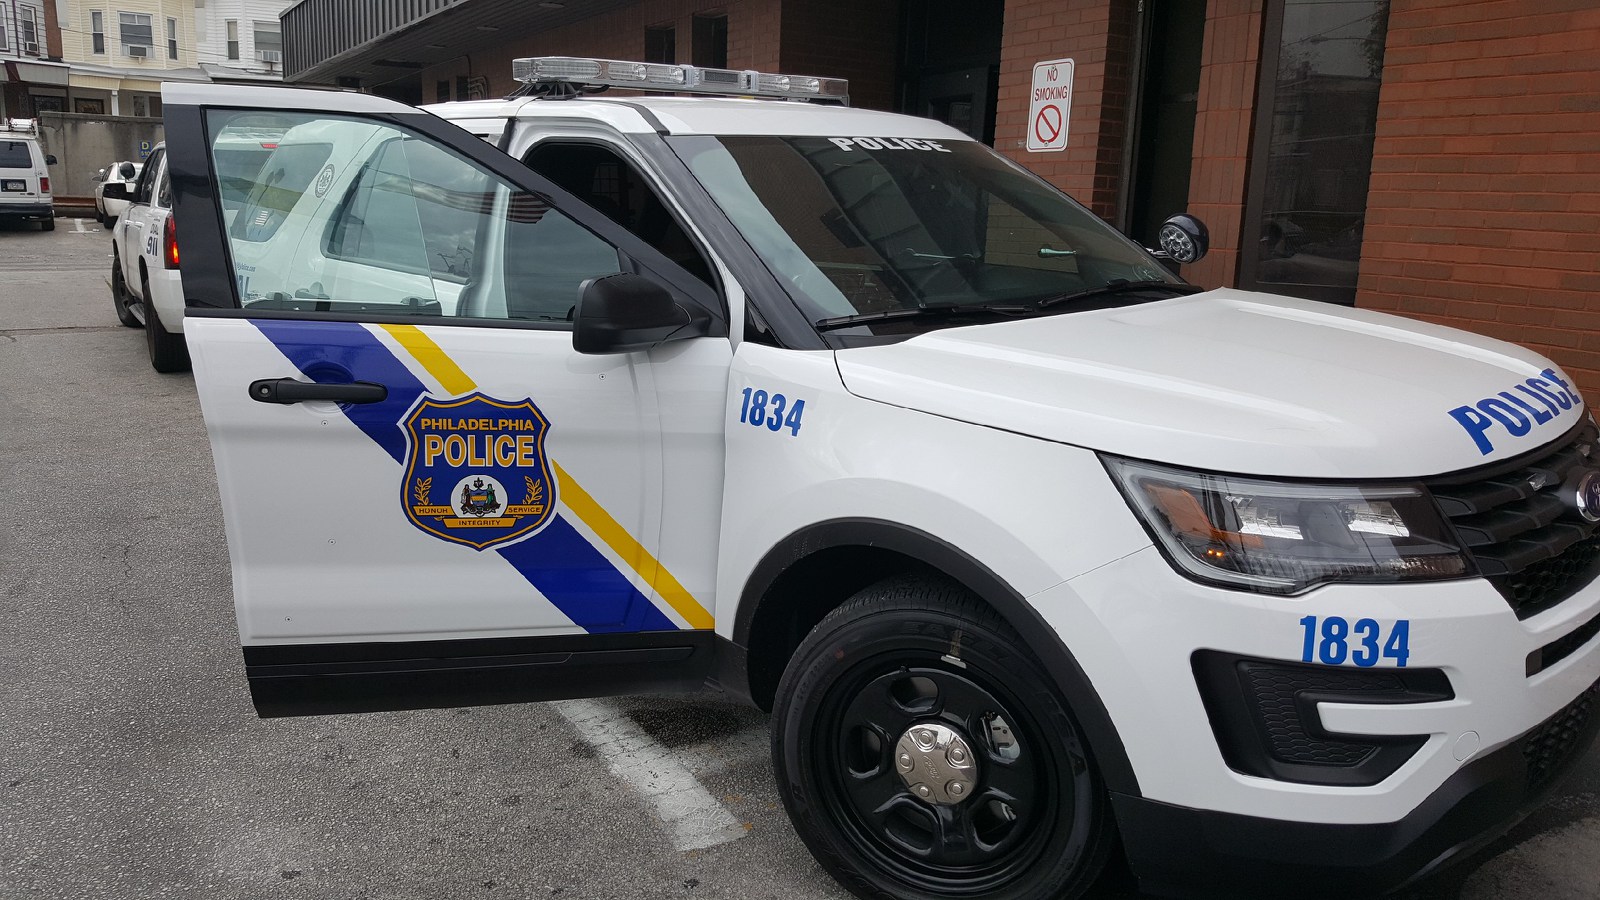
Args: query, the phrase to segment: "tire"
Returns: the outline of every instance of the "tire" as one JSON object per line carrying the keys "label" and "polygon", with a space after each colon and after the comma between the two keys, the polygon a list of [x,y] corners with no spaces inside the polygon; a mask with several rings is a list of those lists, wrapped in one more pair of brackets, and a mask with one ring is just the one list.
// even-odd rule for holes
{"label": "tire", "polygon": [[40,221],[40,230],[46,232],[50,232],[55,230],[56,224],[55,219],[52,217]]}
{"label": "tire", "polygon": [[173,373],[189,371],[191,364],[183,334],[174,334],[165,329],[150,297],[150,290],[147,273],[141,272],[141,282],[145,303],[146,320],[145,326],[150,362],[155,371],[162,373]]}
{"label": "tire", "polygon": [[[980,897],[989,900],[1064,900],[1080,896],[1098,877],[1114,839],[1107,795],[1078,723],[1044,669],[1011,628],[986,605],[953,583],[926,577],[901,577],[867,588],[827,616],[800,645],[779,683],[772,728],[774,766],[782,799],[800,836],[821,865],[853,893],[872,900],[937,900]],[[958,742],[929,749],[923,739],[953,737]],[[900,765],[912,766],[911,776],[901,776]]]}
{"label": "tire", "polygon": [[141,327],[142,323],[133,314],[128,307],[128,297],[122,271],[119,255],[114,246],[111,280],[111,291],[114,307],[118,320],[125,326],[133,328]]}

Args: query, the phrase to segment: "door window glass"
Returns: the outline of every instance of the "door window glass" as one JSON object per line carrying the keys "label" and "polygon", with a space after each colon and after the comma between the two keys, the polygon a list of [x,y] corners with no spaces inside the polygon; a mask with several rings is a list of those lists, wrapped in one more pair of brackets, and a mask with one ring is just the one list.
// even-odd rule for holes
{"label": "door window glass", "polygon": [[715,286],[709,263],[650,182],[632,165],[612,149],[595,144],[547,141],[531,149],[523,162],[645,241],[708,286]]}
{"label": "door window glass", "polygon": [[271,153],[253,173],[248,166],[236,168],[230,177],[235,195],[247,184],[246,200],[230,215],[226,197],[222,198],[241,304],[252,308],[524,320],[568,324],[583,281],[621,271],[618,250],[536,196],[512,185],[443,146],[389,124],[336,116],[242,113],[212,117],[213,161],[220,173],[227,150],[269,133],[275,137]]}
{"label": "door window glass", "polygon": [[1255,150],[1255,175],[1247,217],[1254,239],[1244,245],[1241,281],[1244,285],[1307,298],[1354,303],[1356,290],[1390,0],[1287,0],[1269,20],[1258,128],[1263,129]]}
{"label": "door window glass", "polygon": [[140,173],[140,179],[136,190],[135,203],[150,204],[154,196],[156,176],[161,168],[160,164],[165,152],[163,148],[159,148],[151,154]]}

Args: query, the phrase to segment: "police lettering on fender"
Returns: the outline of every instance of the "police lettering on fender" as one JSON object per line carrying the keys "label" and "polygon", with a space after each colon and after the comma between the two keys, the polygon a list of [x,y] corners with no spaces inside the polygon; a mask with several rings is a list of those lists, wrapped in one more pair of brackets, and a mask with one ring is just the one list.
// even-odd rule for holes
{"label": "police lettering on fender", "polygon": [[510,543],[534,534],[547,523],[555,506],[555,485],[543,444],[550,424],[529,398],[512,404],[476,393],[446,402],[423,395],[404,419],[408,445],[401,500],[409,520],[423,531],[447,541],[464,544],[479,550]]}

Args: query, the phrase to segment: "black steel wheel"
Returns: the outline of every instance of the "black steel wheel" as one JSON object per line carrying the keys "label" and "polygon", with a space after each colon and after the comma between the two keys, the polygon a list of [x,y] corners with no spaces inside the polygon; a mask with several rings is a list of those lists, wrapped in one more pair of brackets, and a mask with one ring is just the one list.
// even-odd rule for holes
{"label": "black steel wheel", "polygon": [[124,326],[137,328],[142,324],[128,307],[129,298],[121,266],[119,255],[114,248],[111,278],[111,292],[115,311],[118,319]]}
{"label": "black steel wheel", "polygon": [[1009,900],[1057,900],[1079,896],[1101,870],[1112,839],[1107,799],[1086,743],[1065,701],[1014,631],[985,605],[953,584],[927,578],[903,578],[880,584],[861,593],[824,619],[802,644],[783,675],[774,711],[772,744],[780,791],[800,836],[826,869],[860,897],[906,900],[941,898],[1005,898]]}
{"label": "black steel wheel", "polygon": [[161,373],[172,373],[189,371],[191,364],[184,335],[170,333],[163,325],[152,301],[147,273],[141,272],[141,283],[144,298],[145,326],[149,359],[154,370]]}

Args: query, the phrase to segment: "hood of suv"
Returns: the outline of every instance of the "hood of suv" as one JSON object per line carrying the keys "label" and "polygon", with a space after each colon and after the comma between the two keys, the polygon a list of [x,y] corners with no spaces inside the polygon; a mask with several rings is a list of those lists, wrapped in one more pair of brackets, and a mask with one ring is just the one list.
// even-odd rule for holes
{"label": "hood of suv", "polygon": [[1316,302],[1225,289],[1182,298],[1121,308],[940,330],[896,344],[843,350],[835,354],[846,389],[861,397],[949,418],[1131,457],[1233,473],[1318,478],[1411,478],[1470,468],[1530,451],[1563,435],[1586,415],[1569,378],[1542,356],[1511,344],[1431,324]]}

